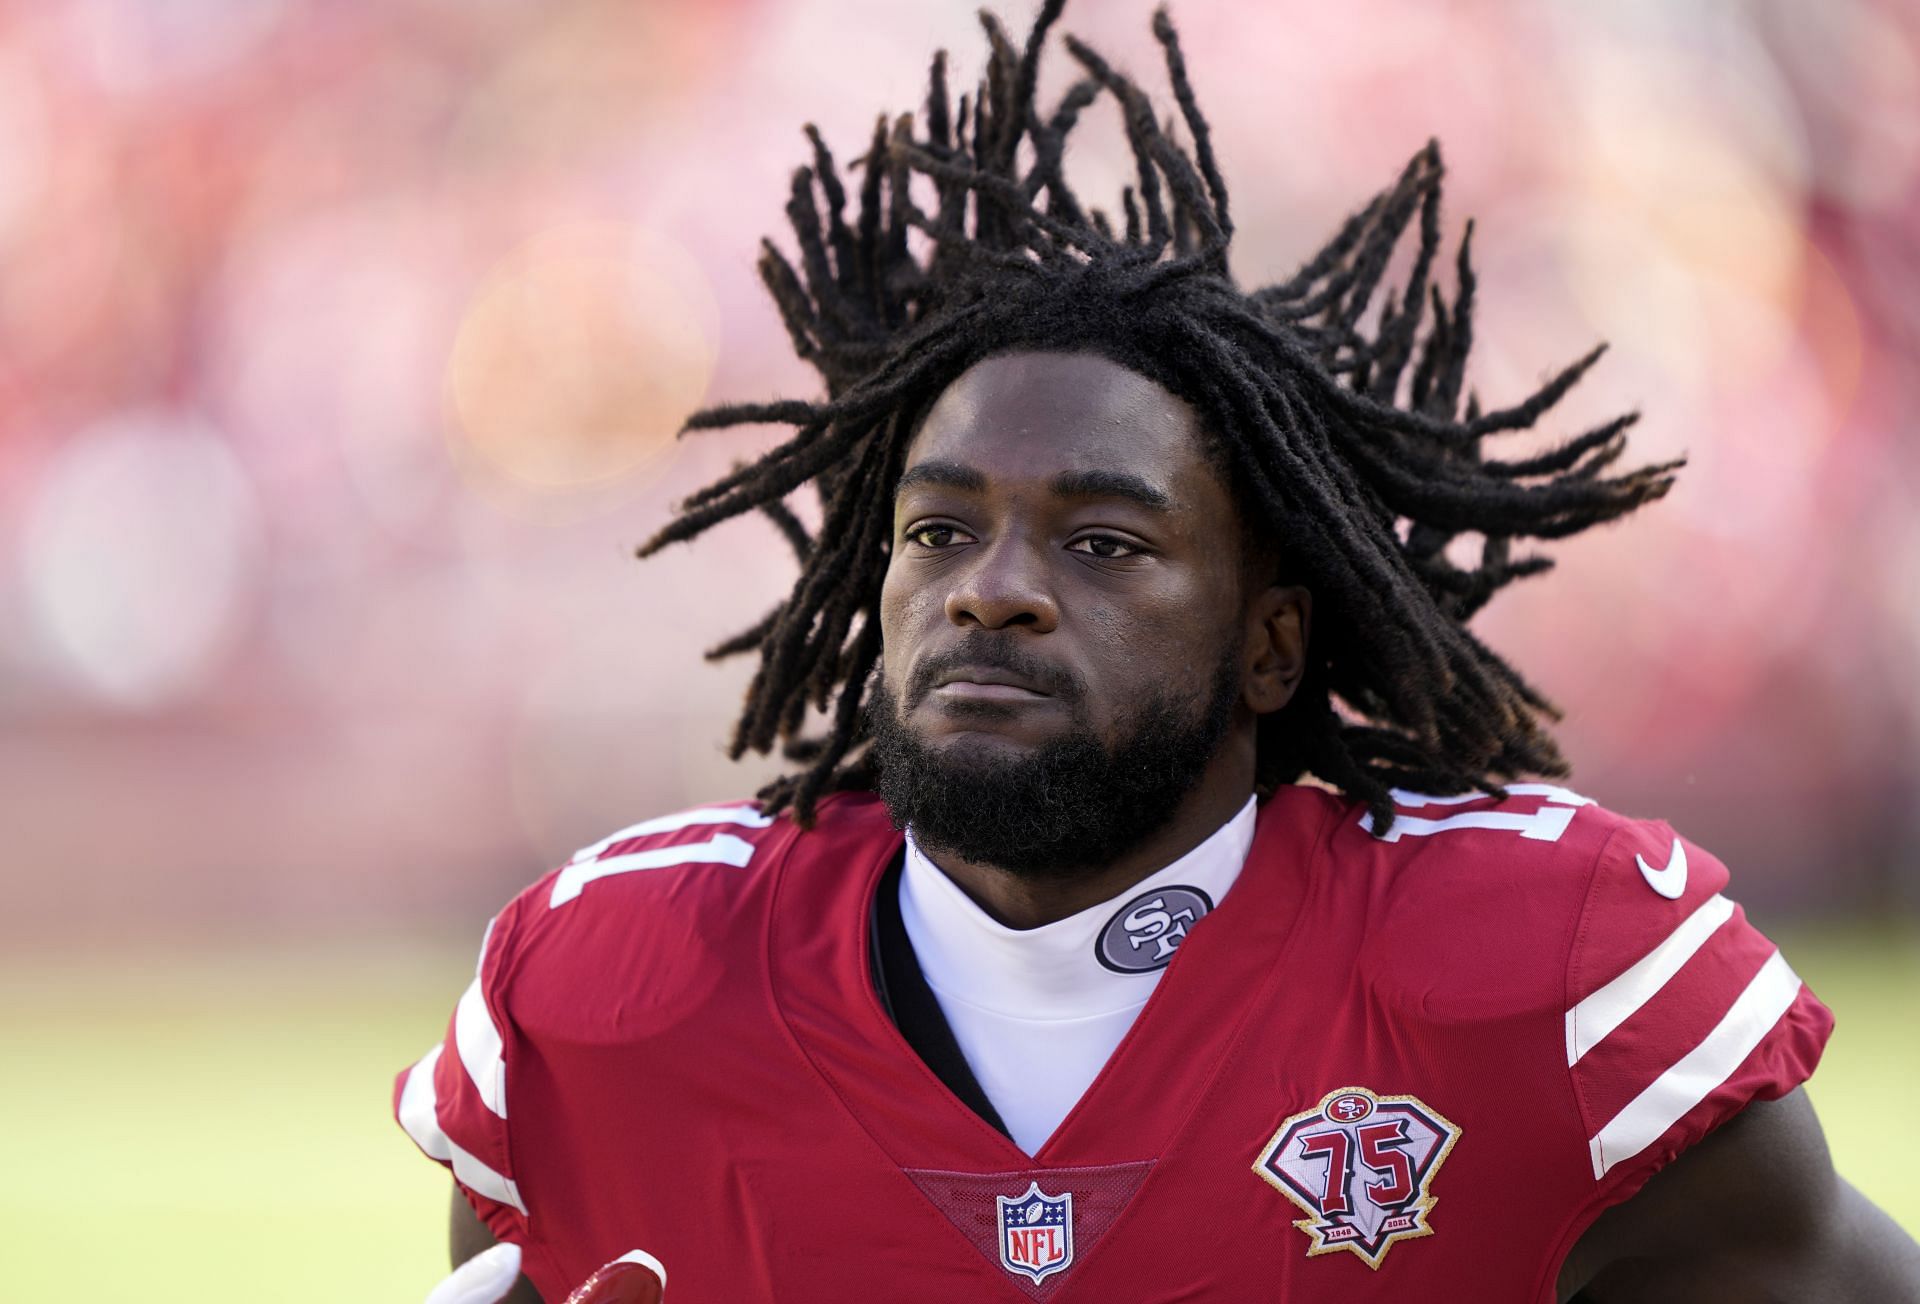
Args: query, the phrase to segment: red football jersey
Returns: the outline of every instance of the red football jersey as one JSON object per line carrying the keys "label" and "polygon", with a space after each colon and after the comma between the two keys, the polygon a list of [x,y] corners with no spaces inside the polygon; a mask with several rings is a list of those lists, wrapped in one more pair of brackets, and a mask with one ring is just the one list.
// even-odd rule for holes
{"label": "red football jersey", "polygon": [[1398,818],[1381,838],[1360,806],[1309,787],[1286,788],[1263,804],[1251,856],[1228,896],[1193,926],[1133,1028],[1057,1132],[1031,1157],[962,1104],[914,1054],[877,999],[868,954],[873,894],[903,844],[871,796],[827,800],[812,832],[744,806],[699,809],[622,830],[532,886],[497,916],[445,1041],[397,1080],[395,1104],[405,1130],[452,1173],[495,1234],[525,1247],[524,1271],[553,1300],[611,1258],[638,1246],[665,1263],[678,1301],[1285,1301],[1550,1300],[1562,1257],[1598,1213],[1752,1099],[1782,1096],[1812,1073],[1832,1018],[1723,892],[1726,870],[1663,824],[1627,820],[1551,784],[1517,784],[1506,799],[1402,795]]}

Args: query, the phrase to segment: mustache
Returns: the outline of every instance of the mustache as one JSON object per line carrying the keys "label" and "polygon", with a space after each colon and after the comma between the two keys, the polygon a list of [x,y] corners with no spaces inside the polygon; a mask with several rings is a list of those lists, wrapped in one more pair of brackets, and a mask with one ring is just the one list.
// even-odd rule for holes
{"label": "mustache", "polygon": [[1077,704],[1084,698],[1085,686],[1080,676],[1069,669],[1027,654],[1007,640],[988,637],[972,637],[945,651],[931,655],[915,668],[907,685],[906,704],[911,709],[928,694],[943,675],[964,668],[987,668],[1001,670],[1025,679],[1070,707]]}

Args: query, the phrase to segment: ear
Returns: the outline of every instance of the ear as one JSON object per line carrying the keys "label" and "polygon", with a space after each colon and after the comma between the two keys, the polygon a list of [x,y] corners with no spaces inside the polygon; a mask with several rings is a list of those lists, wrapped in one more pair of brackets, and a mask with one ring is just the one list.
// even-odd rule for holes
{"label": "ear", "polygon": [[1311,620],[1311,594],[1299,586],[1270,586],[1257,593],[1249,608],[1246,623],[1246,669],[1244,695],[1247,706],[1258,716],[1280,710],[1288,703],[1304,675],[1307,665],[1307,650]]}

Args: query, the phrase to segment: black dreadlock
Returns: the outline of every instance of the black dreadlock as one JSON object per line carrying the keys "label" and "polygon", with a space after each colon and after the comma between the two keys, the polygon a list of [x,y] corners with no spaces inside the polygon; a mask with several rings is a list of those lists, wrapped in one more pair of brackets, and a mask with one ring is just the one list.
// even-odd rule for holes
{"label": "black dreadlock", "polygon": [[[1392,819],[1391,787],[1450,793],[1568,769],[1544,724],[1559,712],[1464,625],[1506,583],[1550,568],[1547,557],[1512,553],[1514,538],[1559,538],[1625,514],[1668,491],[1678,461],[1605,475],[1622,454],[1632,412],[1522,461],[1484,459],[1484,437],[1531,427],[1601,356],[1597,348],[1515,406],[1484,412],[1462,390],[1475,306],[1470,224],[1459,246],[1452,301],[1431,281],[1440,240],[1441,156],[1432,142],[1289,280],[1243,294],[1228,272],[1229,201],[1172,23],[1163,9],[1152,20],[1192,150],[1181,148],[1136,84],[1071,35],[1064,42],[1085,73],[1045,117],[1034,102],[1039,55],[1064,0],[1046,0],[1022,50],[982,11],[990,52],[985,80],[951,107],[944,51],[932,59],[923,135],[910,115],[878,121],[864,158],[856,219],[827,146],[809,124],[813,164],[795,171],[786,210],[799,248],[798,267],[766,241],[758,265],[797,352],[824,377],[827,400],[728,404],[692,414],[687,431],[770,421],[798,428],[785,443],[694,494],[639,552],[644,557],[756,508],[770,517],[794,547],[801,573],[788,598],[708,656],[761,655],[729,753],[782,751],[803,767],[762,789],[760,800],[808,822],[823,792],[869,785],[862,707],[881,646],[879,597],[890,554],[892,499],[910,437],[935,396],[978,359],[1017,348],[1094,351],[1152,378],[1196,408],[1249,526],[1272,539],[1289,573],[1316,595],[1312,664],[1290,704],[1259,722],[1258,783],[1263,792],[1310,773],[1367,803],[1382,827]],[[1123,229],[1076,197],[1062,173],[1065,140],[1081,113],[1104,94],[1120,106],[1137,173],[1122,195]],[[1362,323],[1403,234],[1417,219],[1418,245],[1404,292],[1383,294],[1371,331]],[[809,535],[785,499],[810,482],[819,496],[822,525]],[[1447,545],[1465,533],[1481,535],[1478,565],[1456,563]],[[800,736],[808,706],[831,713],[825,737]],[[910,250],[909,232],[924,233],[925,255]]]}

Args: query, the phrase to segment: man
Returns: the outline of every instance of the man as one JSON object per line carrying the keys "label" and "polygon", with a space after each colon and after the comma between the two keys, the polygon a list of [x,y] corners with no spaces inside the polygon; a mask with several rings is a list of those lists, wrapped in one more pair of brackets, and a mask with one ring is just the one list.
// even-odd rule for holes
{"label": "man", "polygon": [[[908,118],[875,131],[854,224],[823,143],[792,191],[800,270],[768,246],[761,268],[799,350],[826,379],[827,401],[715,408],[689,425],[791,422],[794,438],[693,497],[644,554],[756,509],[780,524],[802,563],[790,598],[715,654],[761,654],[732,750],[782,748],[800,768],[747,802],[641,822],[581,851],[497,916],[446,1040],[396,1083],[402,1125],[455,1175],[455,1260],[500,1239],[519,1246],[520,1298],[560,1298],[602,1263],[637,1248],[685,1300],[1880,1300],[1920,1298],[1920,1249],[1834,1173],[1804,1094],[1832,1018],[1724,894],[1725,868],[1664,825],[1624,819],[1541,777],[1564,775],[1543,698],[1464,626],[1501,585],[1549,565],[1511,546],[1619,517],[1666,492],[1672,465],[1615,473],[1628,417],[1519,461],[1483,458],[1484,437],[1532,425],[1594,361],[1585,358],[1517,407],[1484,413],[1462,394],[1475,288],[1464,242],[1451,303],[1429,284],[1438,246],[1439,158],[1430,147],[1291,281],[1243,294],[1227,275],[1228,199],[1168,19],[1154,20],[1192,150],[1179,149],[1140,89],[1069,37],[1087,77],[1044,117],[1032,99],[1053,2],[1018,51],[989,17],[989,78],[955,113],[936,58],[923,133]],[[1121,104],[1139,167],[1121,226],[1080,204],[1061,174],[1064,136],[1102,93]],[[1408,287],[1362,325],[1397,242],[1419,223]],[[809,533],[784,500],[811,482],[823,523]],[[1481,534],[1477,564],[1449,544]]]}

